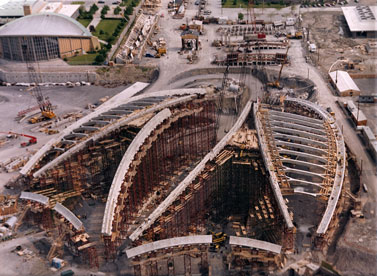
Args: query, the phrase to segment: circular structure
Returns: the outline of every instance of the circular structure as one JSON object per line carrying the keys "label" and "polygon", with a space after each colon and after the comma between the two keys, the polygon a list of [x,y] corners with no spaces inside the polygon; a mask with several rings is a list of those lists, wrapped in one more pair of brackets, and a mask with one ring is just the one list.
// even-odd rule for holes
{"label": "circular structure", "polygon": [[7,24],[0,28],[0,49],[1,57],[5,59],[20,61],[25,61],[48,60],[56,58],[62,58],[71,56],[94,50],[100,46],[97,38],[91,35],[91,33],[82,25],[68,16],[52,13],[45,13],[43,14],[31,15],[20,18]]}

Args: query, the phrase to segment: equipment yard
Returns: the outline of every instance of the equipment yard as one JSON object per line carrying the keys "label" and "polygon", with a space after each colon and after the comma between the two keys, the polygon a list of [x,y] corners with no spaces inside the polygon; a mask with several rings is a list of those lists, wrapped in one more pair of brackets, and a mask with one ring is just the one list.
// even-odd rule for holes
{"label": "equipment yard", "polygon": [[[112,40],[104,65],[88,66],[70,66],[63,58],[49,59],[50,47],[45,61],[41,51],[36,55],[36,40],[24,39],[18,56],[3,43],[4,54],[0,61],[0,166],[0,275],[283,275],[375,275],[377,271],[377,219],[376,122],[377,106],[376,85],[377,45],[374,30],[354,31],[347,19],[350,8],[364,20],[372,20],[374,8],[367,0],[346,4],[346,9],[327,3],[321,7],[289,6],[281,8],[254,8],[252,0],[243,8],[222,8],[220,1],[203,0],[191,1],[147,0],[140,3],[127,1],[129,23],[117,31],[118,41]],[[80,39],[88,44],[90,22]],[[112,36],[98,28],[97,34],[104,39]],[[99,21],[99,14],[92,7],[95,21]],[[111,11],[119,4],[124,7],[125,3],[113,2]],[[86,50],[76,54],[85,60]],[[98,1],[101,9],[106,1]]]}

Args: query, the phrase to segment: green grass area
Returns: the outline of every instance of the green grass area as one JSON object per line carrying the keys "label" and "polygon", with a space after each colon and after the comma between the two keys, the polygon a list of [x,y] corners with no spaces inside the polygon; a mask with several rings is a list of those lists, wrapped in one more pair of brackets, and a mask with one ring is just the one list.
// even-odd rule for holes
{"label": "green grass area", "polygon": [[83,1],[74,1],[70,3],[73,5],[83,5],[86,3]]}
{"label": "green grass area", "polygon": [[[223,3],[222,7],[225,8],[247,8],[248,4],[248,3],[242,0],[235,0],[237,1],[231,0],[226,0],[221,3]],[[273,8],[280,9],[286,7],[286,5],[284,4],[275,4],[269,3],[271,4],[261,3],[254,3],[253,7],[256,8]]]}
{"label": "green grass area", "polygon": [[77,21],[83,25],[85,27],[87,27],[90,23],[92,20],[90,19],[77,19]]}
{"label": "green grass area", "polygon": [[81,55],[73,57],[67,58],[67,63],[71,65],[92,65],[95,59],[98,54],[99,53],[91,53],[93,54],[89,54]]}
{"label": "green grass area", "polygon": [[[96,27],[96,31],[92,34],[102,40],[106,41],[109,37],[111,37],[117,26],[121,21],[121,19],[102,19]],[[101,35],[101,31],[102,29],[103,33]]]}
{"label": "green grass area", "polygon": [[[128,6],[126,7],[130,6],[133,0],[123,0],[123,1],[121,0],[121,3],[120,5],[121,7]],[[135,2],[137,6],[140,2],[140,0],[136,0],[133,2]]]}

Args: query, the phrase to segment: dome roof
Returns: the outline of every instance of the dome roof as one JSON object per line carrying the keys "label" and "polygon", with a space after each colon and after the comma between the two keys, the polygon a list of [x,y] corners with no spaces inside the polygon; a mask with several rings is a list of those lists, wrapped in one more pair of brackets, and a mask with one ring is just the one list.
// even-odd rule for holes
{"label": "dome roof", "polygon": [[41,13],[43,14],[38,14],[26,16],[10,22],[0,28],[0,36],[69,36],[85,36],[89,37],[93,35],[81,24],[75,20],[67,16],[59,14],[53,13]]}

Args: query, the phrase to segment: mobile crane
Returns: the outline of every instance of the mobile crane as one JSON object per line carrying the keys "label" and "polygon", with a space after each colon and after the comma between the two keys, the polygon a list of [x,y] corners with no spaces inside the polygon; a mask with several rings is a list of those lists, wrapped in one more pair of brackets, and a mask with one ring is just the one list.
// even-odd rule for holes
{"label": "mobile crane", "polygon": [[276,80],[273,82],[266,83],[268,84],[266,85],[274,88],[281,89],[283,88],[280,83],[281,74],[284,66],[287,60],[287,56],[289,48],[289,45],[287,48],[286,54],[284,58],[284,60],[281,65],[281,66],[277,80]]}
{"label": "mobile crane", "polygon": [[[23,55],[26,63],[29,78],[31,84],[36,85],[28,89],[36,100],[38,104],[41,114],[30,119],[29,118],[29,123],[34,124],[46,120],[52,119],[56,117],[55,113],[53,111],[52,105],[48,99],[43,96],[41,89],[39,85],[40,81],[40,74],[35,69],[31,62],[34,59],[31,48],[28,44],[22,46]],[[37,61],[35,57],[36,63]]]}
{"label": "mobile crane", "polygon": [[20,136],[28,138],[30,138],[28,142],[23,142],[19,145],[22,147],[26,147],[30,145],[38,143],[37,142],[37,138],[33,136],[25,134],[16,133],[12,132],[0,132],[1,133],[9,135],[11,135],[7,137],[16,137]]}

